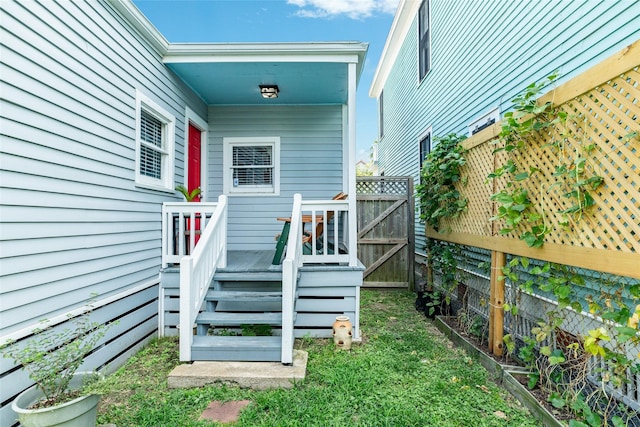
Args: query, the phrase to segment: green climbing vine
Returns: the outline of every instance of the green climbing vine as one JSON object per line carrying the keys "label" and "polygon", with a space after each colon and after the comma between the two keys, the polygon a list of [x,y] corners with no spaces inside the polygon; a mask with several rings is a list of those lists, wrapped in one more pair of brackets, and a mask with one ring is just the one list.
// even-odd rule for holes
{"label": "green climbing vine", "polygon": [[457,189],[456,184],[466,184],[461,171],[465,163],[465,150],[461,143],[466,137],[454,134],[450,134],[446,136],[434,139],[435,146],[425,159],[420,176],[420,183],[416,187],[419,203],[421,220],[437,231],[447,231],[441,227],[441,219],[446,218],[456,218],[467,209],[468,199]]}
{"label": "green climbing vine", "polygon": [[[503,307],[517,322],[524,312],[537,318],[528,332],[519,331],[519,340],[511,335],[504,336],[507,350],[527,363],[533,370],[530,386],[539,385],[547,391],[552,406],[570,408],[576,416],[569,426],[623,425],[629,417],[610,390],[623,390],[630,378],[640,376],[640,331],[640,283],[605,274],[598,276],[593,272],[565,265],[514,257],[502,271],[513,291]],[[488,176],[498,188],[490,198],[496,203],[496,212],[490,220],[502,223],[500,234],[516,233],[529,247],[542,248],[548,234],[579,223],[596,205],[596,195],[605,180],[598,173],[600,149],[584,130],[585,125],[579,113],[563,109],[550,102],[540,103],[539,98],[545,88],[556,83],[558,76],[555,72],[542,81],[530,85],[513,100],[513,110],[505,114],[495,153],[500,162]],[[448,232],[444,219],[456,218],[467,209],[467,200],[463,191],[466,184],[463,172],[466,152],[462,145],[463,137],[452,134],[436,140],[438,144],[428,156],[421,171],[421,181],[417,188],[421,220],[436,231]],[[449,297],[459,283],[456,273],[460,255],[451,251],[462,247],[428,239],[429,266],[440,274],[442,293]],[[538,164],[526,158],[543,148],[545,159]],[[638,131],[617,138],[623,143],[637,137]],[[521,302],[535,300],[534,313]]]}
{"label": "green climbing vine", "polygon": [[[466,183],[462,173],[462,167],[467,163],[464,156],[466,152],[463,146],[464,136],[454,134],[450,134],[443,137],[434,137],[434,147],[425,159],[420,174],[420,183],[416,186],[421,220],[436,231],[442,232],[449,231],[448,227],[443,227],[441,220],[455,218],[466,211],[468,200],[460,190]],[[449,244],[432,239],[427,239],[426,248],[428,255],[428,265],[431,271],[437,271],[440,281],[438,287],[428,279],[427,290],[430,294],[429,310],[435,310],[436,306],[448,305],[451,300],[451,296],[458,284],[457,258],[462,250],[456,245]]]}
{"label": "green climbing vine", "polygon": [[[640,340],[638,327],[640,320],[640,282],[627,284],[623,280],[605,275],[601,278],[585,278],[584,271],[565,265],[547,262],[534,262],[525,257],[514,257],[502,270],[502,274],[516,290],[511,302],[505,304],[504,309],[516,318],[521,314],[522,294],[544,295],[558,303],[530,328],[530,336],[524,336],[522,344],[518,349],[513,335],[505,335],[504,340],[508,352],[517,356],[531,369],[529,384],[531,388],[538,386],[545,390],[552,406],[572,410],[576,417],[569,425],[576,427],[608,425],[623,426],[630,415],[618,407],[618,402],[604,386],[608,385],[615,389],[619,389],[629,382],[630,375],[640,375],[640,355],[637,351]],[[567,319],[585,312],[599,320],[601,325],[588,331],[585,336],[574,335],[564,330]],[[588,375],[598,376],[601,386],[594,389],[587,387]],[[593,369],[592,356],[601,359],[600,367]]]}
{"label": "green climbing vine", "polygon": [[[511,300],[505,303],[504,308],[518,322],[524,295],[542,296],[554,302],[522,339],[518,346],[513,335],[505,335],[504,340],[508,352],[516,355],[532,369],[529,386],[538,385],[547,391],[550,403],[558,408],[568,408],[576,415],[569,425],[575,427],[609,425],[620,426],[627,422],[629,414],[620,408],[610,389],[622,389],[632,376],[640,374],[640,334],[638,328],[640,317],[640,283],[627,284],[624,278],[608,276],[603,280],[574,267],[548,262],[532,261],[525,257],[514,257],[501,271],[513,288]],[[557,81],[558,75],[554,73],[542,81],[530,85],[513,100],[513,111],[505,114],[495,153],[504,153],[503,160],[487,178],[500,181],[501,189],[491,196],[498,208],[491,220],[502,222],[501,235],[519,231],[519,237],[530,247],[539,248],[544,245],[545,236],[559,227],[568,227],[580,221],[596,204],[594,194],[605,180],[596,173],[598,162],[596,144],[580,131],[582,119],[579,114],[569,114],[551,102],[540,103],[538,99],[543,90]],[[545,160],[553,162],[546,173],[526,162],[523,155],[528,148],[544,140],[544,147],[552,154]],[[582,336],[569,333],[567,323],[583,322],[592,317],[597,323]],[[564,199],[563,208],[552,208],[551,191]],[[598,378],[601,388],[588,386],[588,375]],[[624,142],[639,135],[635,131],[619,139]],[[592,364],[595,356],[600,366]]]}
{"label": "green climbing vine", "polygon": [[[564,217],[558,224],[566,227],[570,226],[569,215],[578,222],[586,212],[596,204],[592,195],[603,182],[603,178],[596,173],[592,164],[596,146],[593,142],[580,140],[580,136],[573,135],[568,129],[567,123],[582,120],[576,115],[569,115],[550,101],[540,104],[537,100],[545,87],[555,84],[559,74],[553,73],[543,81],[530,84],[523,92],[513,99],[513,111],[505,113],[498,146],[493,153],[506,152],[507,160],[488,175],[489,179],[506,178],[506,186],[490,198],[498,204],[497,214],[491,220],[502,220],[504,225],[499,233],[506,234],[525,226],[519,237],[530,247],[542,247],[546,236],[552,229],[549,219],[548,193],[556,187],[560,187],[562,196],[570,201],[568,208],[556,212]],[[543,139],[548,141],[545,146],[555,151],[558,160],[550,177],[541,178],[538,190],[538,203],[534,204],[530,192],[531,186],[524,185],[527,180],[543,171],[533,166],[526,167],[520,164],[518,152],[536,139]],[[547,187],[543,182],[556,181]],[[573,150],[567,149],[570,141]]]}

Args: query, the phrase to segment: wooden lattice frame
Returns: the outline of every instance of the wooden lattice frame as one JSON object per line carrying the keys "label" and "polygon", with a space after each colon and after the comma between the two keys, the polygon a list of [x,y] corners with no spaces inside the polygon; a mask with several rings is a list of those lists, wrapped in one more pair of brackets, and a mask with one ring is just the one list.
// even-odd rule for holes
{"label": "wooden lattice frame", "polygon": [[408,177],[358,177],[356,185],[356,193],[361,196],[368,195],[405,195],[408,191]]}
{"label": "wooden lattice frame", "polygon": [[[541,103],[550,101],[567,114],[568,120],[563,124],[532,136],[524,148],[516,152],[517,162],[527,168],[531,166],[541,170],[523,183],[535,207],[545,205],[546,218],[553,231],[545,236],[543,248],[530,248],[518,237],[525,229],[516,230],[506,235],[499,235],[500,224],[490,220],[498,208],[489,198],[505,185],[506,179],[487,180],[487,175],[506,162],[506,152],[493,153],[501,127],[499,122],[465,141],[467,163],[463,170],[466,184],[458,189],[469,198],[468,210],[457,218],[445,222],[442,228],[452,230],[444,234],[427,229],[428,237],[524,256],[626,276],[640,278],[640,136],[627,137],[633,132],[640,132],[640,40],[606,60],[540,98]],[[578,220],[558,213],[568,207],[571,201],[562,195],[568,191],[553,175],[560,156],[577,156],[586,144],[595,146],[588,156],[588,174],[603,176],[604,181],[592,195],[596,205]],[[562,140],[562,151],[548,145],[551,140]],[[559,226],[569,218],[569,226]]]}

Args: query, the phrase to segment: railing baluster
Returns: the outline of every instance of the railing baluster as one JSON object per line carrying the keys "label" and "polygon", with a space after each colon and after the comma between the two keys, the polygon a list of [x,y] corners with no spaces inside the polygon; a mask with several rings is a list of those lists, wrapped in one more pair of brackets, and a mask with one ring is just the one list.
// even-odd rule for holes
{"label": "railing baluster", "polygon": [[[302,212],[312,220],[311,225],[311,254],[303,255],[302,258],[303,263],[338,263],[343,264],[351,262],[349,253],[357,251],[356,242],[350,242],[347,230],[342,224],[349,219],[349,202],[345,200],[308,201],[302,200]],[[320,237],[316,233],[316,228],[317,222],[321,217],[324,222],[323,227],[324,231]],[[341,237],[348,248],[347,254],[341,254],[339,251]],[[334,245],[332,249],[328,248],[330,244]],[[330,225],[334,231],[330,231]]]}
{"label": "railing baluster", "polygon": [[[180,258],[188,254],[192,253],[196,244],[195,241],[198,230],[201,234],[211,219],[218,203],[211,203],[203,202],[201,203],[172,202],[163,204],[162,235],[162,264],[164,269],[171,263],[180,263]],[[196,228],[196,220],[201,224]],[[187,239],[185,233],[186,231],[189,231]]]}

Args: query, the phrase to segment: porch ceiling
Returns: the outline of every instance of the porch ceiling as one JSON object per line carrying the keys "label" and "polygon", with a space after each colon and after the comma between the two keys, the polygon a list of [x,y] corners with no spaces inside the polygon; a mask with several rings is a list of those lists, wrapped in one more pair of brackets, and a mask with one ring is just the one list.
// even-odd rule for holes
{"label": "porch ceiling", "polygon": [[[357,63],[357,78],[362,68],[368,44],[352,42],[337,43],[219,44],[172,44],[163,59],[165,64],[210,105],[260,105],[343,104],[347,102],[348,88],[348,63]],[[260,94],[258,85],[278,85],[280,92],[277,99],[264,99]]]}

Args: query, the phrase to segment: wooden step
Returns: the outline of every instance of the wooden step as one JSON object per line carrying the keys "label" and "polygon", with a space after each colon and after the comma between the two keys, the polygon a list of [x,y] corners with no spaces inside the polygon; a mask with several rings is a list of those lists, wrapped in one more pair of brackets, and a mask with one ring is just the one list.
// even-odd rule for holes
{"label": "wooden step", "polygon": [[196,321],[197,324],[207,324],[217,326],[239,326],[245,324],[260,324],[276,326],[280,326],[282,322],[282,314],[278,312],[272,313],[249,313],[245,312],[241,313],[227,312],[202,312],[197,316]]}
{"label": "wooden step", "polygon": [[216,272],[213,278],[214,281],[223,282],[241,281],[242,282],[282,282],[282,273],[278,271],[260,271],[258,272]]}
{"label": "wooden step", "polygon": [[254,337],[232,336],[194,336],[192,347],[192,360],[225,361],[279,361],[281,357],[281,337],[277,336],[260,336]]}
{"label": "wooden step", "polygon": [[206,295],[205,299],[209,301],[240,301],[251,302],[274,301],[282,301],[282,292],[263,292],[257,291],[253,292],[249,291],[219,291],[209,290]]}

